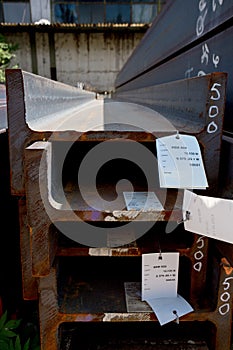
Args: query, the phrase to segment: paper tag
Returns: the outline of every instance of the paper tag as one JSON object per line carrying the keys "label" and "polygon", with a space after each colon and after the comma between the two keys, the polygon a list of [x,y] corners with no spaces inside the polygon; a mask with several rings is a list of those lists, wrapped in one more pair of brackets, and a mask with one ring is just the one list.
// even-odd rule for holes
{"label": "paper tag", "polygon": [[176,297],[177,295],[178,276],[179,258],[179,253],[177,252],[171,253],[164,253],[162,254],[158,253],[142,254],[142,300],[145,300],[163,297]]}
{"label": "paper tag", "polygon": [[186,211],[190,211],[189,220],[183,221],[185,230],[189,231],[226,242],[233,243],[233,200],[218,198],[214,197],[200,196],[190,191],[186,190],[184,191],[183,208],[183,215],[185,220],[185,215]]}
{"label": "paper tag", "polygon": [[88,252],[90,256],[111,256],[111,249],[107,248],[89,248],[89,252]]}
{"label": "paper tag", "polygon": [[192,188],[205,189],[208,185],[199,145],[197,140],[194,136],[186,135],[173,135],[156,139],[156,143],[159,175],[160,186],[167,188]]}
{"label": "paper tag", "polygon": [[179,323],[179,317],[183,316],[184,315],[193,311],[192,307],[183,297],[178,294],[177,293],[177,297],[171,298],[159,298],[147,300],[148,303],[156,315],[161,326],[162,325],[163,325],[174,320],[178,321]]}
{"label": "paper tag", "polygon": [[127,209],[128,210],[142,210],[143,212],[150,211],[160,211],[164,210],[164,209],[161,203],[157,197],[154,192],[123,192],[124,197]]}

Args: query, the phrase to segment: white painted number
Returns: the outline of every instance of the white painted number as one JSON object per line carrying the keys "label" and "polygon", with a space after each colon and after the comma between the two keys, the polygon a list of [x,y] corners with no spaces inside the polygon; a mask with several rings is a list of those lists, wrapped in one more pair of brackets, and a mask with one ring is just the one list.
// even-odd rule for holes
{"label": "white painted number", "polygon": [[[214,13],[216,10],[217,4],[216,4],[216,0],[212,0],[212,9]],[[218,2],[221,7],[222,5],[224,1],[225,0],[218,0],[217,2]]]}
{"label": "white painted number", "polygon": [[230,283],[226,281],[233,279],[233,277],[228,277],[227,279],[226,277],[223,283],[223,285],[226,285],[226,287],[224,287],[224,291],[225,290],[229,289],[230,285]]}
{"label": "white painted number", "polygon": [[206,9],[204,13],[204,14],[199,16],[196,24],[196,32],[197,36],[200,36],[204,31],[204,24],[205,20],[208,10]]}
{"label": "white painted number", "polygon": [[204,248],[205,243],[203,235],[202,237],[199,237],[197,241],[197,247],[199,250],[194,253],[194,258],[198,261],[194,263],[193,268],[198,272],[200,272],[202,268],[202,262],[201,260],[203,259],[204,255],[201,249]]}
{"label": "white painted number", "polygon": [[202,70],[200,70],[197,75],[198,76],[203,76],[207,74]]}
{"label": "white painted number", "polygon": [[219,113],[218,106],[210,106],[209,111],[209,117],[212,118],[216,117],[218,114]]}
{"label": "white painted number", "polygon": [[207,132],[211,134],[216,132],[218,129],[218,128],[217,124],[213,121],[209,123],[207,128]]}
{"label": "white painted number", "polygon": [[233,277],[226,277],[223,283],[225,292],[224,292],[220,295],[220,299],[223,303],[219,308],[219,313],[223,316],[227,314],[230,310],[230,302],[229,304],[230,297],[230,293],[225,290],[228,290],[230,287],[230,283],[227,281],[233,279]]}
{"label": "white painted number", "polygon": [[226,315],[229,311],[230,307],[228,303],[226,304],[224,304],[219,307],[219,312],[222,316]]}
{"label": "white painted number", "polygon": [[218,64],[219,64],[220,58],[218,55],[214,54],[212,56],[212,60],[215,68],[217,68]]}
{"label": "white painted number", "polygon": [[201,12],[206,8],[207,2],[204,0],[200,0],[199,3],[199,11]]}
{"label": "white painted number", "polygon": [[209,52],[210,52],[207,44],[203,44],[205,45],[202,45],[202,51],[201,62],[203,65],[204,61],[206,65],[208,65],[209,57]]}
{"label": "white painted number", "polygon": [[203,252],[199,250],[200,251],[195,252],[194,256],[196,260],[201,260],[204,256]]}
{"label": "white painted number", "polygon": [[[218,87],[221,87],[221,84],[215,82],[211,88],[211,91],[212,93],[210,97],[211,100],[218,101],[221,97],[220,91],[219,91]],[[219,115],[219,110],[218,106],[214,105],[211,105],[209,108],[208,115],[210,119],[217,117],[218,113]],[[207,133],[211,133],[210,134],[214,133],[218,130],[218,126],[215,121],[212,120],[208,125],[207,128]]]}
{"label": "white painted number", "polygon": [[218,89],[217,90],[216,86],[220,86],[222,85],[218,83],[214,83],[211,89],[211,91],[215,93],[215,94],[210,97],[212,100],[219,100],[220,98],[220,93]]}
{"label": "white painted number", "polygon": [[205,243],[203,237],[199,237],[197,241],[197,243],[200,243],[199,245],[197,244],[197,248],[202,249],[203,248]]}

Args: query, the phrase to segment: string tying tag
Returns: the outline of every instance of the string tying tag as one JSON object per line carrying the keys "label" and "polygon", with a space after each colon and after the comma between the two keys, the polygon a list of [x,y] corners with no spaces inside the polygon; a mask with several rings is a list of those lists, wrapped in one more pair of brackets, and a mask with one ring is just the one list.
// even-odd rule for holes
{"label": "string tying tag", "polygon": [[180,139],[179,131],[177,129],[176,134],[176,139]]}
{"label": "string tying tag", "polygon": [[176,320],[175,320],[178,325],[179,323],[179,318],[178,314],[176,310],[173,310],[173,314],[176,316]]}
{"label": "string tying tag", "polygon": [[190,213],[190,211],[186,211],[185,214],[185,218],[183,218],[179,221],[177,221],[177,224],[180,224],[186,221],[190,220],[191,211]]}
{"label": "string tying tag", "polygon": [[162,252],[160,244],[160,243],[158,240],[159,252],[158,260],[162,260]]}

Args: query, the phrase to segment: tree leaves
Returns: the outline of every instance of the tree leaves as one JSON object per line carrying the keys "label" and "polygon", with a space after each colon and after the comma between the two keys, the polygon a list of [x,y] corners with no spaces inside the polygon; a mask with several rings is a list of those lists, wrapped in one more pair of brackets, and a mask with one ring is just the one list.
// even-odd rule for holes
{"label": "tree leaves", "polygon": [[[18,45],[15,45],[11,43],[8,43],[4,35],[0,34],[0,83],[1,83],[5,82],[5,69],[9,67],[10,67],[12,59],[16,57],[17,56],[13,53],[18,49]],[[15,68],[17,67],[16,65],[11,68]]]}

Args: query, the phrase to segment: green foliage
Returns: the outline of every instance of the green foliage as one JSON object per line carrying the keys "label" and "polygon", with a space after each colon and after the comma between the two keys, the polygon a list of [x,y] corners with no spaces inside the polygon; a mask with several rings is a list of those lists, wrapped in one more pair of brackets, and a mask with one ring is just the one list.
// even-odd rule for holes
{"label": "green foliage", "polygon": [[[39,339],[38,333],[31,338],[31,331],[28,326],[23,329],[19,329],[23,320],[7,320],[7,312],[6,310],[0,319],[0,349],[3,350],[40,350]],[[24,339],[26,334],[27,338],[25,341]]]}
{"label": "green foliage", "polygon": [[13,53],[18,49],[18,45],[15,45],[11,43],[8,43],[5,37],[1,34],[0,35],[0,83],[4,83],[5,81],[5,69],[8,68],[17,68],[17,65],[15,65],[11,67],[11,59],[17,56]]}

